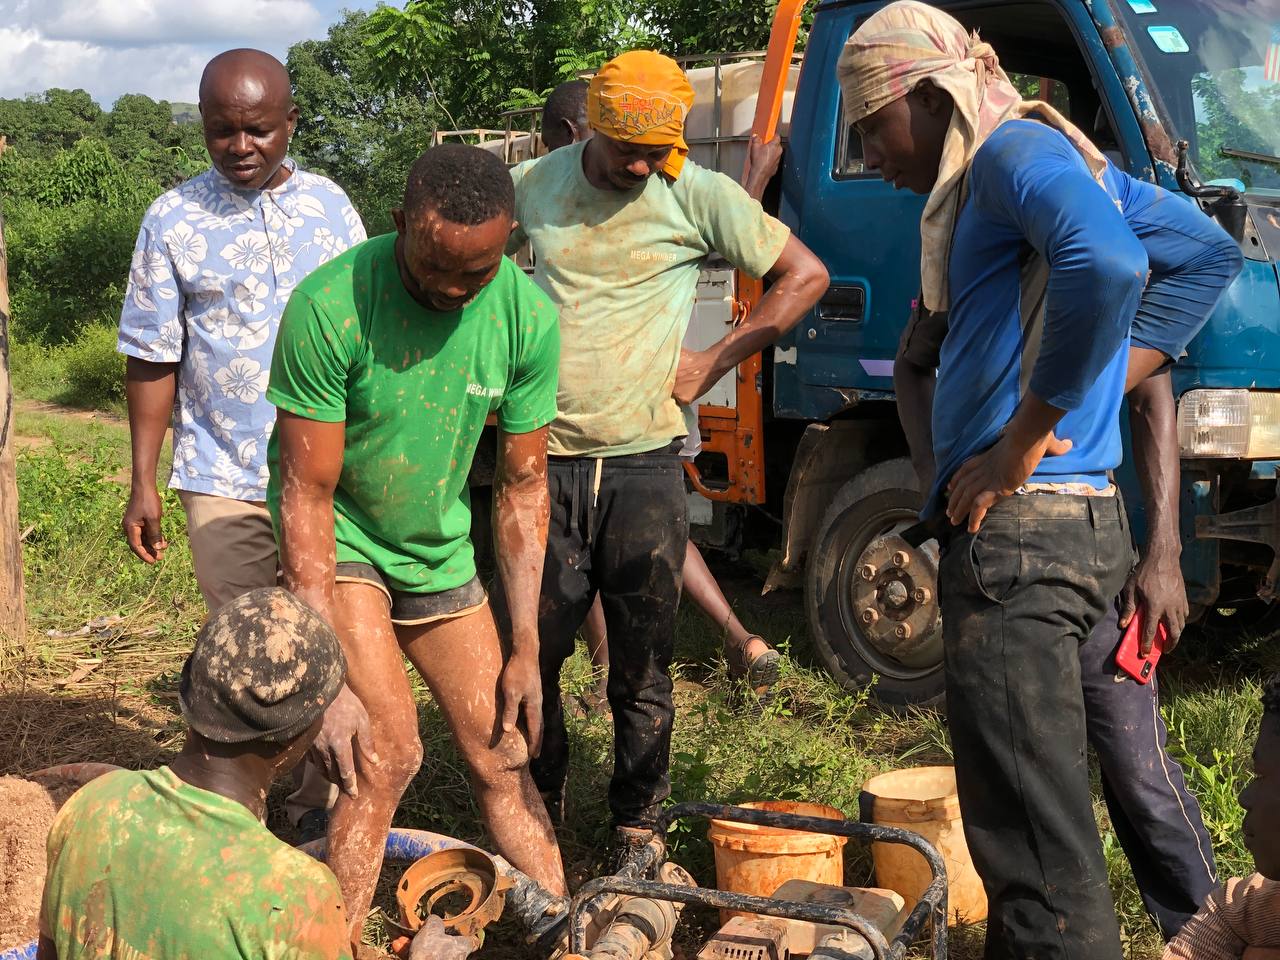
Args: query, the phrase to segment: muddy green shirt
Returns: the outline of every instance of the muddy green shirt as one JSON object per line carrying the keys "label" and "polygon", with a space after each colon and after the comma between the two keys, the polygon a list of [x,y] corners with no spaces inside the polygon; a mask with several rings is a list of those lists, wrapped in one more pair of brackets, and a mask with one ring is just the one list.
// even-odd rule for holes
{"label": "muddy green shirt", "polygon": [[[344,463],[334,498],[336,560],[372,564],[395,590],[433,594],[467,584],[475,575],[467,478],[485,421],[492,411],[504,432],[519,434],[542,428],[554,418],[559,342],[556,312],[545,294],[506,258],[495,277],[467,306],[447,314],[431,311],[414,301],[403,285],[394,254],[395,233],[361,243],[318,269],[299,284],[285,309],[275,348],[267,396],[279,409],[316,421],[345,422]],[[278,440],[273,436],[269,450],[268,504],[279,536],[280,485]]]}
{"label": "muddy green shirt", "polygon": [[41,933],[55,943],[59,960],[233,960],[295,960],[351,957],[347,918],[337,880],[325,866],[274,837],[243,804],[185,783],[166,766],[155,770],[113,772],[96,779],[74,794],[57,815],[48,838],[48,871],[41,912]]}
{"label": "muddy green shirt", "polygon": [[686,433],[685,419],[672,395],[681,345],[693,305],[700,268],[713,250],[748,274],[759,278],[774,266],[790,234],[786,226],[770,216],[733,180],[687,160],[676,182],[654,174],[636,191],[599,190],[588,182],[582,169],[584,141],[515,167],[517,229],[510,250],[529,239],[536,259],[535,280],[552,298],[560,312],[562,346],[557,416],[550,430],[549,449],[554,455],[609,456],[657,450]]}

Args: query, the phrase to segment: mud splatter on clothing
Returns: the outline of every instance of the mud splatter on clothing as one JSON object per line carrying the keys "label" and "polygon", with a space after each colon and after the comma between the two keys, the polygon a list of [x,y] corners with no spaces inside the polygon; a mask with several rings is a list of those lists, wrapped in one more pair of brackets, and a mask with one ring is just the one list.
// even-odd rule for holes
{"label": "mud splatter on clothing", "polygon": [[770,216],[734,180],[687,161],[677,181],[651,175],[644,186],[631,191],[601,190],[589,184],[582,169],[583,142],[514,167],[517,227],[509,250],[530,240],[537,260],[534,278],[560,309],[562,348],[557,415],[549,434],[548,453],[564,456],[615,456],[659,450],[686,433],[685,417],[671,395],[701,266],[709,253],[716,251],[749,275],[761,277],[775,265],[790,234],[787,227]]}
{"label": "mud splatter on clothing", "polygon": [[347,918],[337,881],[325,866],[274,838],[244,805],[182,782],[167,766],[153,771],[120,771],[102,776],[74,795],[55,819],[48,839],[48,871],[40,922],[42,934],[55,943],[59,960],[123,960],[195,957],[258,960],[282,958],[350,958]]}
{"label": "mud splatter on clothing", "polygon": [[[505,258],[495,278],[469,303],[455,312],[432,312],[416,302],[405,289],[394,254],[395,233],[369,240],[323,266],[299,285],[285,312],[272,365],[268,398],[281,409],[314,421],[346,423],[344,465],[334,497],[336,562],[369,564],[380,572],[391,589],[411,593],[435,593],[465,585],[475,576],[467,477],[486,417],[494,412],[502,430],[525,434],[546,425],[554,416],[560,338],[556,311],[548,297]],[[268,503],[279,536],[280,481],[278,439],[272,436]]]}

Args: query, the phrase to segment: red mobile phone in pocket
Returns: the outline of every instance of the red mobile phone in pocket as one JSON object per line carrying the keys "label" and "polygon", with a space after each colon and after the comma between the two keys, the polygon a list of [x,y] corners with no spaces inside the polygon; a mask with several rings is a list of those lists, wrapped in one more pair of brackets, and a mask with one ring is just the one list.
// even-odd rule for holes
{"label": "red mobile phone in pocket", "polygon": [[1147,684],[1154,674],[1159,659],[1164,650],[1168,637],[1166,626],[1162,619],[1158,624],[1149,656],[1144,658],[1140,652],[1140,642],[1143,631],[1144,618],[1144,609],[1140,604],[1123,635],[1115,655],[1117,666],[1140,684]]}

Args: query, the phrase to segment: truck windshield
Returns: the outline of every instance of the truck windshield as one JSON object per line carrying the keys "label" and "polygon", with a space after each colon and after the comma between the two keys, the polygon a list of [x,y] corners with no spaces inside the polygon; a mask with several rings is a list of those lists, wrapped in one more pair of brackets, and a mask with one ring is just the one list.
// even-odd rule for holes
{"label": "truck windshield", "polygon": [[1191,156],[1203,180],[1237,180],[1247,191],[1280,195],[1280,0],[1114,0],[1114,5],[1124,17],[1159,96],[1172,120],[1174,139],[1187,139]]}

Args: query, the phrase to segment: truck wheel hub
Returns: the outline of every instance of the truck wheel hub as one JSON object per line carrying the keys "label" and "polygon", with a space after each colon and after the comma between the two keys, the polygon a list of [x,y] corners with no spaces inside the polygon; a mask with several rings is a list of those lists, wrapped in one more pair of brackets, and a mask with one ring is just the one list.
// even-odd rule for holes
{"label": "truck wheel hub", "polygon": [[852,581],[852,597],[854,616],[864,637],[880,651],[905,663],[930,651],[936,644],[935,634],[939,627],[940,611],[937,599],[937,560],[935,543],[914,549],[895,533],[873,540],[858,558]]}

